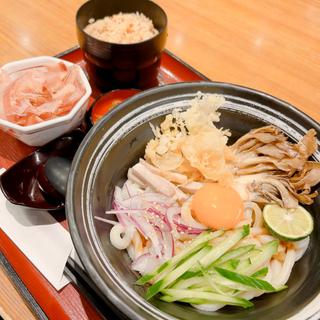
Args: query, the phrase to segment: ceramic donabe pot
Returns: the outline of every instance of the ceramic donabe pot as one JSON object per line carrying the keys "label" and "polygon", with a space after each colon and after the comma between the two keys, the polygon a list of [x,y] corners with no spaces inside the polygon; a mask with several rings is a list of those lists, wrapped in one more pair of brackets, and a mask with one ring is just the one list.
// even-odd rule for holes
{"label": "ceramic donabe pot", "polygon": [[[198,82],[200,83],[184,83],[165,86],[143,92],[131,98],[112,111],[91,130],[82,143],[74,159],[69,179],[67,193],[67,212],[71,234],[78,253],[89,275],[102,293],[120,312],[121,316],[133,319],[195,319],[199,320],[228,319],[255,319],[271,320],[280,319],[306,319],[316,311],[320,301],[318,295],[320,291],[320,252],[319,247],[320,239],[320,215],[319,196],[309,209],[315,219],[315,229],[311,236],[310,246],[302,259],[296,263],[288,283],[288,289],[276,294],[266,294],[254,300],[255,307],[249,310],[227,307],[213,313],[201,312],[189,306],[176,303],[169,304],[156,299],[148,302],[144,299],[145,289],[134,285],[138,275],[130,269],[130,260],[126,252],[115,249],[110,243],[109,236],[110,226],[95,219],[94,216],[104,216],[104,211],[111,208],[114,187],[124,181],[128,168],[137,162],[144,153],[146,143],[153,137],[149,122],[157,126],[173,108],[188,108],[190,100],[200,91],[204,93],[219,93],[225,96],[227,103],[221,110],[220,126],[231,130],[233,139],[237,139],[251,129],[270,124],[275,125],[285,132],[293,141],[298,141],[309,128],[314,128],[320,136],[320,126],[304,114],[286,103],[266,94],[242,87],[223,83]],[[315,160],[320,161],[319,151],[315,156]]]}

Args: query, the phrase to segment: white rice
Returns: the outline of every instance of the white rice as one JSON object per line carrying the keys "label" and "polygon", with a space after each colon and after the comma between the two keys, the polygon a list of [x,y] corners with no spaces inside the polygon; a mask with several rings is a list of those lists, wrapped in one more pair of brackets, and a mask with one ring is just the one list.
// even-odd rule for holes
{"label": "white rice", "polygon": [[135,43],[147,40],[159,33],[157,29],[155,29],[151,20],[143,14],[138,12],[134,13],[123,13],[121,12],[111,16],[107,16],[101,19],[95,21],[93,18],[89,19],[88,24],[84,29],[84,31],[93,37],[103,41],[114,43],[125,44]]}

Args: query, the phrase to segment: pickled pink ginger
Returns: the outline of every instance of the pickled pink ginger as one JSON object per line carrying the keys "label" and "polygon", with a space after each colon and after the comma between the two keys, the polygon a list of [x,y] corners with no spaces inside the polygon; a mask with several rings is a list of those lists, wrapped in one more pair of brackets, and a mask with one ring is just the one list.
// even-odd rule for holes
{"label": "pickled pink ginger", "polygon": [[85,89],[80,79],[79,66],[74,65],[70,67],[61,62],[56,63],[50,63],[21,70],[16,72],[10,73],[0,69],[0,118],[4,119],[22,126],[26,126],[38,123],[68,114],[75,105],[85,93]]}

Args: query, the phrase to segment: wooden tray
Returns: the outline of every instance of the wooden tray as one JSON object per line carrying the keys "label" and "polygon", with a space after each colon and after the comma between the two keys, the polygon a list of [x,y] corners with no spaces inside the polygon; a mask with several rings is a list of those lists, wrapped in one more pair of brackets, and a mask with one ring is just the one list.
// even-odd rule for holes
{"label": "wooden tray", "polygon": [[[50,284],[6,235],[1,229],[0,231],[0,250],[7,265],[7,269],[21,294],[23,295],[38,317],[42,319],[46,318],[63,320],[64,319],[98,319],[105,317],[113,320],[115,316],[107,306],[101,306],[101,299],[93,293],[94,289],[90,285],[90,281],[83,272],[76,272],[76,266],[67,265],[69,274],[74,281],[58,292]],[[158,85],[180,82],[200,81],[208,79],[168,51],[165,51],[162,55],[160,70],[158,78]],[[0,130],[0,167],[8,168],[31,152],[33,148],[27,146]],[[77,46],[56,56],[78,64],[85,68],[85,63],[80,49]],[[92,83],[93,91],[92,100],[100,93]],[[58,220],[67,228],[65,216],[60,216]],[[97,310],[103,310],[101,313]]]}

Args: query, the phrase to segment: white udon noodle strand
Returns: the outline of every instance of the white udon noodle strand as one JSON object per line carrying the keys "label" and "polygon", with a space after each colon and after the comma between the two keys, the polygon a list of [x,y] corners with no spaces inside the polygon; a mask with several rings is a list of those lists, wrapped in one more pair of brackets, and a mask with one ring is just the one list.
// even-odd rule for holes
{"label": "white udon noodle strand", "polygon": [[133,261],[138,258],[138,256],[144,254],[146,249],[143,249],[142,239],[141,238],[138,232],[139,231],[135,231],[130,244],[127,248],[128,253],[132,261]]}
{"label": "white udon noodle strand", "polygon": [[262,212],[260,208],[256,203],[249,201],[248,201],[244,203],[244,220],[239,223],[236,227],[240,227],[246,224],[248,224],[254,228],[261,228],[263,227],[263,223]]}
{"label": "white udon noodle strand", "polygon": [[[245,292],[239,295],[239,297],[244,298],[250,300],[261,295],[265,293],[264,291],[260,290],[254,290],[253,288],[253,290]],[[274,274],[273,271],[270,266],[270,263],[269,263],[265,265],[268,269],[268,272],[267,275],[262,279],[268,282],[271,282],[271,280]]]}
{"label": "white udon noodle strand", "polygon": [[295,261],[298,261],[305,253],[309,245],[310,239],[310,237],[308,237],[299,241],[294,242],[294,247],[296,251],[296,254]]}
{"label": "white udon noodle strand", "polygon": [[202,311],[213,312],[218,310],[224,307],[226,305],[216,304],[201,304],[199,305],[193,304],[190,305],[197,309]]}
{"label": "white udon noodle strand", "polygon": [[296,253],[294,249],[291,249],[287,250],[284,262],[282,265],[281,271],[273,277],[271,283],[275,286],[279,286],[283,285],[287,282],[289,278],[293,267],[295,262]]}
{"label": "white udon noodle strand", "polygon": [[265,244],[271,241],[275,240],[275,238],[271,235],[260,234],[260,235],[257,236],[257,237],[261,244]]}

